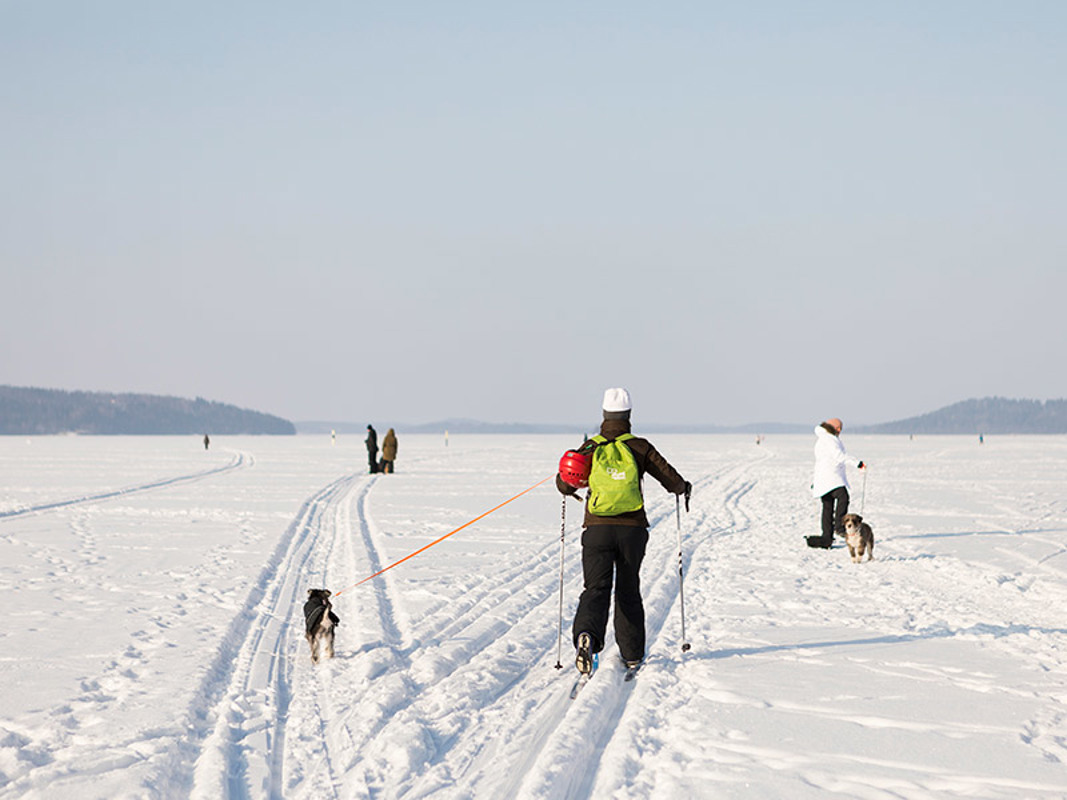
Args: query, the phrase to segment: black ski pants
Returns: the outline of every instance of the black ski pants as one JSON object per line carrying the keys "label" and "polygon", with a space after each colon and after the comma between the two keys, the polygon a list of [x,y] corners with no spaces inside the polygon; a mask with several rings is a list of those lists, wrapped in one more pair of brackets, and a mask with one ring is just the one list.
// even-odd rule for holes
{"label": "black ski pants", "polygon": [[834,489],[822,496],[822,516],[821,520],[822,542],[824,547],[831,547],[835,533],[841,534],[844,530],[843,518],[848,512],[850,498],[848,490],[842,486]]}
{"label": "black ski pants", "polygon": [[616,639],[622,658],[627,661],[643,659],[645,652],[645,631],[639,572],[644,557],[649,536],[647,529],[639,526],[606,524],[586,526],[582,535],[582,556],[584,587],[573,622],[573,636],[576,647],[578,635],[583,632],[591,633],[594,641],[594,653],[603,649],[612,596],[612,586],[614,577],[614,626]]}

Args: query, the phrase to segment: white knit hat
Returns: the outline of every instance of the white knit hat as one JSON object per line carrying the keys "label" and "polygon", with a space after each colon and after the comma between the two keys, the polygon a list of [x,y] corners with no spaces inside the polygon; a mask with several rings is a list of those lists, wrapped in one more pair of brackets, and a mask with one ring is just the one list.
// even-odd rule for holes
{"label": "white knit hat", "polygon": [[630,411],[632,408],[631,398],[627,390],[623,388],[609,388],[604,392],[603,406],[603,410],[609,412],[619,412]]}

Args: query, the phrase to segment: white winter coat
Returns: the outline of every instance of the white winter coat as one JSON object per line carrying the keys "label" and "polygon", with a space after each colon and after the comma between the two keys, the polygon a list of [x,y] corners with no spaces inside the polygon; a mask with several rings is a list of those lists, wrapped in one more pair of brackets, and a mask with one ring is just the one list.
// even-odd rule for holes
{"label": "white winter coat", "polygon": [[820,425],[815,427],[816,443],[814,448],[815,462],[812,490],[813,496],[818,498],[839,487],[849,488],[846,472],[846,465],[851,463],[858,466],[858,461],[847,454],[839,437],[832,434]]}

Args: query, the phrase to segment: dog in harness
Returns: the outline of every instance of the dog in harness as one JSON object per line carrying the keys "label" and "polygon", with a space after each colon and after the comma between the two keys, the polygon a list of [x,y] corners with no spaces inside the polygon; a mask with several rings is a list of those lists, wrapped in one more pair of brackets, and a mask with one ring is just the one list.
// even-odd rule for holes
{"label": "dog in harness", "polygon": [[310,646],[312,662],[317,663],[320,657],[320,652],[324,651],[326,658],[334,658],[334,644],[335,628],[340,622],[339,618],[333,611],[329,600],[331,591],[323,589],[308,589],[308,599],[304,606],[304,611],[306,627],[306,638]]}

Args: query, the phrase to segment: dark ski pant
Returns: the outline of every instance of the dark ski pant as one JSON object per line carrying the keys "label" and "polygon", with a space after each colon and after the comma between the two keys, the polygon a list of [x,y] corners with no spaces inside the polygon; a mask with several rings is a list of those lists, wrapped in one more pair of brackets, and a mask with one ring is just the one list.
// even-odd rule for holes
{"label": "dark ski pant", "polygon": [[831,547],[835,533],[841,534],[844,530],[843,519],[848,512],[849,502],[849,491],[843,486],[834,489],[822,496],[822,516],[821,520],[822,540],[822,546]]}
{"label": "dark ski pant", "polygon": [[603,648],[612,596],[612,586],[614,577],[614,626],[616,639],[622,658],[627,661],[643,659],[645,652],[645,632],[639,573],[649,537],[647,529],[639,526],[606,524],[588,526],[582,533],[582,559],[584,578],[584,590],[580,598],[573,625],[573,637],[577,647],[577,636],[583,632],[590,633],[594,640],[594,652],[598,652]]}
{"label": "dark ski pant", "polygon": [[377,449],[368,451],[369,470],[372,475],[378,472]]}

